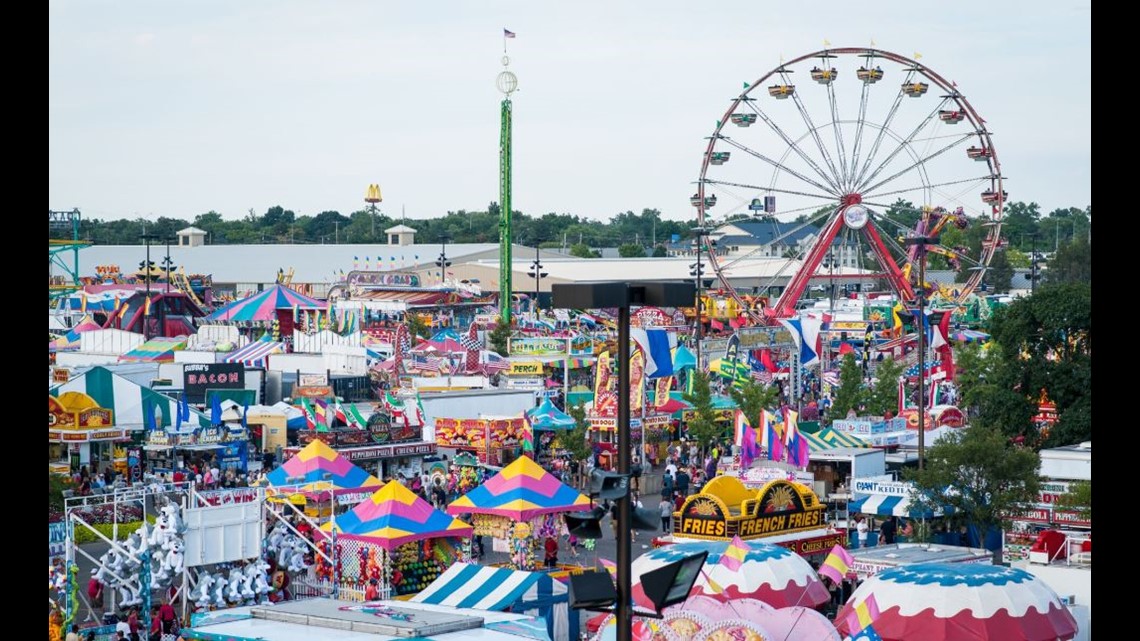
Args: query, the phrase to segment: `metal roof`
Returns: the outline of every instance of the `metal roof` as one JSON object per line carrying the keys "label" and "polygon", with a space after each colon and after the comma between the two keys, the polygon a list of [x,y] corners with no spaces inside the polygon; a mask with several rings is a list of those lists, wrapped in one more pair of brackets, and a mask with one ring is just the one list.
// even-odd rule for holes
{"label": "metal roof", "polygon": [[[409,270],[434,263],[441,249],[438,243],[417,244],[403,246],[382,244],[288,244],[204,245],[196,247],[170,246],[170,256],[174,265],[184,267],[187,274],[211,274],[215,283],[274,283],[280,269],[294,268],[293,281],[299,283],[338,282],[341,269],[346,273],[355,269],[381,269]],[[132,272],[139,262],[145,259],[146,251],[143,245],[95,245],[80,252],[81,274],[94,274],[96,265],[117,265],[126,273]],[[447,257],[454,262],[498,257],[498,243],[476,243],[472,244],[448,244]],[[160,265],[166,253],[165,245],[151,245],[149,258]],[[533,249],[515,245],[516,255],[528,252],[533,253]]]}

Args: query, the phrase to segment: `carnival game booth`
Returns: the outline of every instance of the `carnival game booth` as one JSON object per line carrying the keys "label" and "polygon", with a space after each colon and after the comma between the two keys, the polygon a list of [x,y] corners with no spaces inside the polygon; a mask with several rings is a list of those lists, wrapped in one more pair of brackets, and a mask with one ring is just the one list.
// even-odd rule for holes
{"label": "carnival game booth", "polygon": [[322,441],[316,440],[307,445],[281,465],[266,475],[268,501],[274,502],[288,502],[302,507],[307,515],[324,519],[332,516],[333,505],[354,505],[367,498],[381,486],[381,481],[354,464]]}
{"label": "carnival game booth", "polygon": [[127,465],[125,451],[119,456],[123,444],[131,440],[131,430],[115,426],[113,411],[98,406],[90,396],[77,392],[66,392],[58,398],[49,395],[49,467],[58,471],[78,472],[80,466],[101,461],[113,464],[118,467]]}
{"label": "carnival game booth", "polygon": [[689,496],[678,512],[674,512],[672,537],[654,540],[658,546],[690,541],[731,541],[735,535],[746,541],[755,540],[785,548],[807,559],[822,561],[835,545],[846,546],[847,533],[836,530],[826,522],[826,507],[809,487],[783,479],[772,480],[759,489],[750,489],[738,478],[731,476],[718,476],[704,486],[700,493]]}
{"label": "carnival game booth", "polygon": [[446,511],[451,515],[473,514],[474,534],[509,541],[510,565],[513,569],[531,570],[541,567],[541,561],[536,562],[536,556],[548,537],[559,538],[565,523],[558,516],[570,512],[590,510],[592,506],[588,498],[555,478],[527,456],[522,456],[485,482],[449,504]]}
{"label": "carnival game booth", "polygon": [[531,434],[527,419],[523,416],[516,417],[486,417],[470,419],[448,418],[437,418],[435,422],[435,433],[436,445],[441,448],[450,448],[474,454],[480,462],[492,465],[504,465],[515,459]]}
{"label": "carnival game booth", "polygon": [[539,617],[546,625],[546,632],[552,641],[576,641],[579,637],[578,613],[568,611],[568,587],[544,573],[481,566],[457,562],[422,591],[411,599],[412,602],[495,611],[507,611]]}
{"label": "carnival game booth", "polygon": [[[359,589],[367,601],[417,593],[441,575],[446,568],[469,557],[472,528],[465,523],[436,509],[397,481],[390,481],[355,507],[320,528],[321,541],[317,545],[332,558],[340,560],[341,567],[335,579],[341,584]],[[333,580],[332,567],[319,555],[316,570],[319,579]],[[333,544],[337,546],[336,555],[330,554]]]}
{"label": "carnival game booth", "polygon": [[870,623],[878,637],[886,641],[960,641],[964,639],[983,641],[1052,641],[1073,639],[1078,633],[1077,622],[1054,590],[1042,580],[1021,569],[988,565],[928,563],[888,569],[863,582],[835,617],[840,634],[855,634],[860,620],[872,619]]}

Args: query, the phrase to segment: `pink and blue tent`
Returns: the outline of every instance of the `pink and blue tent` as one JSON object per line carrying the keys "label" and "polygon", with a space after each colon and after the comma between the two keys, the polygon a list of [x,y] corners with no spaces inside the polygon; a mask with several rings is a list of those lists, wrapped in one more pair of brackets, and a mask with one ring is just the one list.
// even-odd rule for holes
{"label": "pink and blue tent", "polygon": [[333,489],[341,490],[380,486],[381,482],[374,476],[354,464],[320,440],[314,440],[283,464],[265,476],[271,486],[303,486],[313,484],[316,489],[328,489],[330,484]]}
{"label": "pink and blue tent", "polygon": [[527,521],[546,514],[591,510],[590,500],[579,492],[563,483],[526,456],[521,456],[486,482],[450,503],[447,508],[447,513],[455,515],[468,513],[506,516],[515,521]]}
{"label": "pink and blue tent", "polygon": [[[438,510],[398,481],[394,480],[389,482],[351,510],[335,518],[335,525],[339,535],[374,543],[390,551],[406,543],[432,538],[445,537],[468,537],[472,535],[473,528],[462,521]],[[321,529],[326,532],[332,532],[332,523],[326,523]]]}
{"label": "pink and blue tent", "polygon": [[303,310],[323,309],[327,306],[324,302],[311,298],[283,285],[277,284],[261,292],[229,304],[217,310],[206,318],[211,321],[270,321],[276,319],[277,310],[297,308]]}

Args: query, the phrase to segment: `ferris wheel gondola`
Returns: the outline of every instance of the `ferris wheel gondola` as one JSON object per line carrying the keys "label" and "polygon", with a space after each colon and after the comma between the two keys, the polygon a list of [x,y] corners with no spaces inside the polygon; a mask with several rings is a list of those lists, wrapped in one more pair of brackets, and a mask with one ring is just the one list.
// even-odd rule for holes
{"label": "ferris wheel gondola", "polygon": [[[719,202],[726,221],[769,221],[777,230],[768,244],[740,256],[710,251],[709,261],[725,292],[743,302],[728,278],[738,279],[749,258],[786,261],[776,277],[787,281],[779,300],[767,310],[748,312],[755,322],[768,322],[795,314],[797,300],[824,277],[849,282],[885,282],[901,301],[913,301],[920,287],[944,305],[958,305],[982,283],[992,256],[1003,247],[1000,231],[1007,196],[990,129],[954,83],[908,57],[873,48],[831,48],[786,61],[744,88],[717,123],[703,155],[697,191],[691,198],[700,226],[714,225],[711,208]],[[932,267],[922,283],[912,266],[923,250]],[[790,78],[797,69],[815,81],[799,91]],[[917,250],[913,238],[918,235],[929,239]]]}

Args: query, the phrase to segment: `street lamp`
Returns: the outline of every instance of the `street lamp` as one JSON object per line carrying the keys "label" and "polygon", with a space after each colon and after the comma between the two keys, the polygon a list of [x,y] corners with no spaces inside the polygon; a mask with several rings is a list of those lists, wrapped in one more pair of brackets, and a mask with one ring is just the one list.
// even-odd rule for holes
{"label": "street lamp", "polygon": [[537,318],[537,313],[539,309],[539,303],[540,283],[541,279],[547,277],[548,273],[542,270],[544,266],[540,262],[540,255],[539,241],[535,239],[535,258],[528,273],[534,279],[535,283],[534,310]]}
{"label": "street lamp", "polygon": [[451,264],[451,263],[446,256],[446,245],[451,238],[447,233],[439,235],[439,239],[441,243],[441,253],[435,264],[440,268],[441,283],[445,281],[447,272],[446,271]]}
{"label": "street lamp", "polygon": [[914,315],[918,345],[919,402],[918,415],[918,469],[924,469],[925,431],[925,329],[926,325],[925,314],[925,270],[927,245],[938,245],[938,237],[920,235],[904,239],[904,244],[917,246],[916,256],[919,264],[918,284],[915,288],[917,311]]}
{"label": "street lamp", "polygon": [[834,301],[835,295],[834,272],[835,263],[834,250],[834,244],[829,248],[827,256],[824,261],[824,266],[828,268],[829,272],[829,286],[828,290],[829,294],[829,309],[832,314],[834,314]]}
{"label": "street lamp", "polygon": [[697,371],[701,371],[701,352],[700,343],[702,335],[702,305],[701,294],[703,283],[703,276],[704,270],[701,258],[702,244],[702,238],[709,236],[710,232],[708,228],[698,226],[691,230],[694,236],[693,242],[696,253],[696,262],[690,265],[690,274],[695,280],[695,327],[696,367]]}
{"label": "street lamp", "polygon": [[149,340],[149,316],[151,284],[151,271],[153,267],[153,263],[150,259],[150,242],[159,238],[157,234],[148,234],[144,233],[139,238],[144,241],[146,252],[146,257],[144,262],[141,266],[144,272],[144,276],[146,283],[146,298],[144,302],[144,325],[143,330],[144,340]]}
{"label": "street lamp", "polygon": [[663,307],[682,307],[694,298],[694,286],[686,282],[631,284],[615,282],[581,282],[552,284],[552,300],[554,308],[585,309],[618,308],[618,352],[617,357],[618,389],[618,415],[616,428],[618,433],[617,474],[625,478],[624,491],[616,500],[614,511],[617,526],[616,575],[616,641],[632,641],[632,627],[633,601],[631,589],[631,502],[628,487],[628,480],[631,470],[630,397],[630,310],[633,305],[649,305]]}
{"label": "street lamp", "polygon": [[166,255],[164,261],[164,265],[166,280],[166,292],[169,293],[170,289],[172,262],[170,256],[170,251],[171,243],[174,242],[174,238],[170,236],[165,237],[166,249]]}

